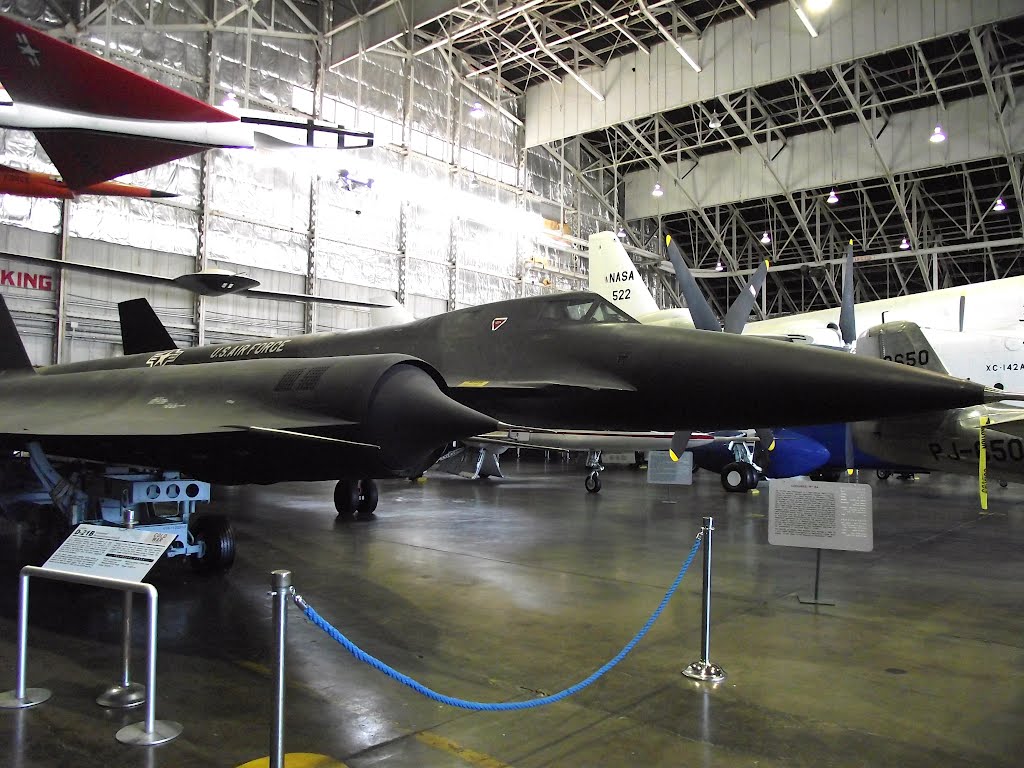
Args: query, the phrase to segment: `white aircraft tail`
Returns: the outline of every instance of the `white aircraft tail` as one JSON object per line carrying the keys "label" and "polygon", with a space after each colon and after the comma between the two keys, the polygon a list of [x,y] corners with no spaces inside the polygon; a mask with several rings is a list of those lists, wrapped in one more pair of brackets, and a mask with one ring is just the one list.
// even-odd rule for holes
{"label": "white aircraft tail", "polygon": [[917,324],[909,321],[895,321],[872,327],[858,342],[856,350],[858,354],[870,355],[897,363],[945,374],[948,373],[932,345]]}
{"label": "white aircraft tail", "polygon": [[388,306],[370,308],[370,327],[381,327],[404,324],[414,321],[414,316],[403,305],[399,303],[393,294],[387,293],[371,297],[370,301],[379,302]]}
{"label": "white aircraft tail", "polygon": [[641,277],[639,272],[615,233],[611,232],[598,232],[589,237],[589,290],[602,296],[633,317],[639,318],[659,311],[659,307]]}

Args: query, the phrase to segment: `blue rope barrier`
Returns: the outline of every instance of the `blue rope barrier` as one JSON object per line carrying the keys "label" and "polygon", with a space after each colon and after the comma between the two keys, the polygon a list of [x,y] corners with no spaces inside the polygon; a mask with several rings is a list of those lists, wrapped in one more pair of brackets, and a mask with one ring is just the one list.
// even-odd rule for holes
{"label": "blue rope barrier", "polygon": [[659,617],[676,591],[693,560],[701,544],[702,534],[699,533],[689,554],[676,577],[658,606],[640,630],[622,649],[616,656],[582,681],[555,694],[527,701],[505,702],[476,702],[441,694],[423,685],[362,650],[324,619],[297,593],[293,599],[309,620],[341,645],[357,659],[380,671],[424,696],[440,703],[459,708],[480,711],[510,711],[530,709],[557,702],[586,688],[618,664],[640,641]]}

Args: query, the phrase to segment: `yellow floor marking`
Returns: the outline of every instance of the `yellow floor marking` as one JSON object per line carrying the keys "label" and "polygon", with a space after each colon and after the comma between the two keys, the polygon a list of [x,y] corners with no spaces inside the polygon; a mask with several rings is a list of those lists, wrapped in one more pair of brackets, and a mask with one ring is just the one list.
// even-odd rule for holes
{"label": "yellow floor marking", "polygon": [[[309,753],[286,753],[284,757],[284,768],[347,768],[346,764],[324,755]],[[270,757],[264,757],[245,763],[237,768],[268,768],[270,761]]]}
{"label": "yellow floor marking", "polygon": [[270,676],[271,672],[270,668],[259,663],[245,660],[235,660],[235,664],[240,667],[249,671],[265,676]]}
{"label": "yellow floor marking", "polygon": [[446,738],[434,733],[428,731],[418,733],[414,736],[420,742],[439,750],[449,753],[478,768],[512,768],[510,765],[484,754],[462,746]]}

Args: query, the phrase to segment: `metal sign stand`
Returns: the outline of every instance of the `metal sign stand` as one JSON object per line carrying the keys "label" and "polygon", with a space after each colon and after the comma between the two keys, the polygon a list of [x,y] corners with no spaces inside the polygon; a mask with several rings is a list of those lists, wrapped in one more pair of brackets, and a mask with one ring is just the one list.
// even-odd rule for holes
{"label": "metal sign stand", "polygon": [[183,730],[181,724],[171,721],[157,721],[155,715],[157,621],[157,590],[152,585],[134,581],[28,566],[21,569],[19,589],[19,628],[16,690],[0,694],[0,707],[18,709],[33,706],[47,700],[51,693],[44,689],[29,689],[25,687],[27,659],[27,636],[30,576],[120,590],[130,593],[137,592],[145,594],[148,602],[148,650],[146,690],[147,694],[145,720],[123,727],[116,734],[117,741],[131,745],[151,746],[167,742],[177,737]]}
{"label": "metal sign stand", "polygon": [[702,530],[703,542],[702,623],[701,655],[699,660],[691,663],[682,671],[683,675],[694,680],[718,683],[724,680],[728,674],[719,666],[710,662],[709,657],[710,636],[711,576],[711,560],[713,521],[713,517],[704,517]]}
{"label": "metal sign stand", "polygon": [[106,708],[130,708],[141,705],[146,699],[146,690],[143,685],[131,681],[130,676],[132,629],[132,613],[133,593],[125,590],[123,608],[122,653],[122,669],[121,682],[108,688],[96,698],[96,703]]}
{"label": "metal sign stand", "polygon": [[820,597],[819,592],[822,550],[819,547],[816,551],[816,560],[813,598],[806,598],[798,595],[798,600],[801,604],[828,605],[832,606],[837,605],[833,599]]}

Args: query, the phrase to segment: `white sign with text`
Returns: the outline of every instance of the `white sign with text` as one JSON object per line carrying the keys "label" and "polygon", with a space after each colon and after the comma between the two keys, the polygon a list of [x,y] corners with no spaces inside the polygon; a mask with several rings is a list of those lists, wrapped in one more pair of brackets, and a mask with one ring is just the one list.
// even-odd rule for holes
{"label": "white sign with text", "polygon": [[685,451],[677,462],[673,462],[667,451],[651,451],[648,457],[648,467],[647,482],[651,484],[669,484],[692,485],[693,456],[691,452]]}
{"label": "white sign with text", "polygon": [[102,525],[80,524],[42,566],[46,569],[140,582],[176,538],[175,534],[129,529]]}
{"label": "white sign with text", "polygon": [[867,484],[831,482],[818,482],[801,479],[780,479],[769,482],[769,543],[775,545],[854,551],[873,551],[872,488]]}

